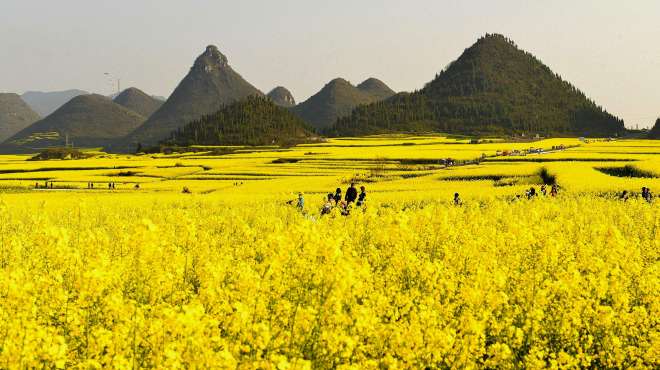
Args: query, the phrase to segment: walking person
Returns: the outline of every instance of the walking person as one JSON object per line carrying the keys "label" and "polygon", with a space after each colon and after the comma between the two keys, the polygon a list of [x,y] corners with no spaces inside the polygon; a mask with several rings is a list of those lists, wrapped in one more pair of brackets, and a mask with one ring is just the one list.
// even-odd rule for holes
{"label": "walking person", "polygon": [[358,193],[354,183],[351,183],[350,187],[347,190],[345,196],[345,201],[349,204],[355,202],[358,196]]}

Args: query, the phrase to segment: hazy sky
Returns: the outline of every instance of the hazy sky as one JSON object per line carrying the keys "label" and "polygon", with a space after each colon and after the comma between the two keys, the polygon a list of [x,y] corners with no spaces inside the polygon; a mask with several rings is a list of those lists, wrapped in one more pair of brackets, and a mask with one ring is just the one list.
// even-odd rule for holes
{"label": "hazy sky", "polygon": [[625,119],[628,126],[649,126],[660,113],[660,0],[558,0],[546,1],[524,0],[351,0],[184,0],[0,0],[0,91],[53,90],[76,88],[107,94],[114,90],[104,73],[108,72],[121,79],[123,87],[136,86],[151,94],[169,95],[207,44],[216,44],[228,57],[231,65],[249,81],[266,93],[278,84],[290,88],[297,101],[303,101],[334,77],[343,77],[356,84],[371,76],[379,78],[398,91],[420,88],[484,33],[502,33],[536,56],[611,112]]}

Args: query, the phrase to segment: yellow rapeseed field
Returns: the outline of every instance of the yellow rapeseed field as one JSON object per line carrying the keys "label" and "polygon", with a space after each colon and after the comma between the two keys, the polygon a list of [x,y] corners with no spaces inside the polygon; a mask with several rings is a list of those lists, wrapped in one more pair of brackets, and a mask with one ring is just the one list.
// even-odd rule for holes
{"label": "yellow rapeseed field", "polygon": [[[242,148],[233,154],[217,155],[210,152],[135,156],[103,155],[83,160],[34,162],[23,156],[0,156],[0,368],[312,369],[527,368],[659,368],[660,360],[660,200],[642,200],[637,194],[643,185],[660,192],[660,145],[650,141],[633,141],[578,143],[576,139],[555,139],[531,143],[481,143],[434,137],[380,137],[336,140],[317,145],[289,148]],[[326,194],[352,181],[367,187],[367,204],[343,217],[337,208],[327,215],[319,214]],[[548,181],[549,176],[559,184],[559,196],[524,197],[525,190]],[[497,155],[531,147],[549,149],[562,143],[570,149],[513,156]],[[286,203],[303,191],[304,211]],[[459,207],[451,202],[456,191],[464,201]],[[619,199],[622,190],[632,192],[628,200]],[[457,162],[446,167],[447,157]],[[193,194],[180,193],[184,186]]]}

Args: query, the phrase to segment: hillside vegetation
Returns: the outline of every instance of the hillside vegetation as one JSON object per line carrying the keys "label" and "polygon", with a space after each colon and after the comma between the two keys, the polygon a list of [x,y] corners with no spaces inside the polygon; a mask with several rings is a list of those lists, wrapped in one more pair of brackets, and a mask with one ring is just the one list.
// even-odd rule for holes
{"label": "hillside vegetation", "polygon": [[203,145],[286,145],[305,141],[313,136],[310,128],[300,119],[284,108],[277,105],[267,97],[252,96],[224,108],[213,114],[205,116],[188,124],[172,133],[171,138],[166,143],[180,146]]}
{"label": "hillside vegetation", "polygon": [[409,94],[400,94],[390,99],[357,108],[350,116],[339,119],[335,126],[325,131],[331,135],[348,136],[395,132],[433,131],[472,134],[530,134],[553,135],[561,134],[599,136],[609,136],[625,132],[623,121],[611,115],[574,86],[564,80],[531,54],[519,49],[511,40],[496,34],[486,36],[480,39],[422,89]]}
{"label": "hillside vegetation", "polygon": [[656,121],[654,126],[649,133],[648,137],[651,139],[660,139],[660,119],[659,117]]}

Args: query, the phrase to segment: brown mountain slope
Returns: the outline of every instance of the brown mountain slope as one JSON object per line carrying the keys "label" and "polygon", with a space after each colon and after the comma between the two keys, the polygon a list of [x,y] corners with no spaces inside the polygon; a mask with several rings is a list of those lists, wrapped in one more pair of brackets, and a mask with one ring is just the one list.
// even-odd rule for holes
{"label": "brown mountain slope", "polygon": [[98,95],[81,95],[72,99],[50,115],[22,130],[4,142],[0,147],[1,152],[32,152],[49,147],[63,146],[67,140],[78,147],[104,147],[110,145],[118,138],[122,138],[144,122],[145,117],[127,109],[104,96]]}
{"label": "brown mountain slope", "polygon": [[114,102],[145,117],[148,117],[164,104],[164,102],[153,98],[137,88],[132,87],[121,92],[118,96],[114,98]]}
{"label": "brown mountain slope", "polygon": [[267,97],[271,99],[275,104],[282,107],[289,108],[295,106],[296,104],[295,100],[291,92],[287,89],[281,86],[274,89],[267,94]]}
{"label": "brown mountain slope", "polygon": [[11,93],[0,93],[0,143],[40,119],[38,114],[31,109],[20,97],[19,95]]}
{"label": "brown mountain slope", "polygon": [[388,90],[390,89],[380,81],[373,79],[368,80],[356,87],[346,80],[338,77],[327,84],[316,94],[293,108],[292,111],[317,130],[322,130],[331,126],[335,123],[338,118],[349,115],[354,108],[360,105],[372,103],[385,99],[388,94],[383,88],[383,86]]}
{"label": "brown mountain slope", "polygon": [[165,138],[173,131],[196,119],[219,110],[226,105],[253,95],[264,95],[260,91],[245,80],[229,66],[228,59],[214,46],[208,46],[204,52],[197,58],[189,72],[180,83],[164,104],[155,112],[149,118],[145,123],[128,136],[126,141],[132,145],[139,143],[143,145],[152,145]]}

